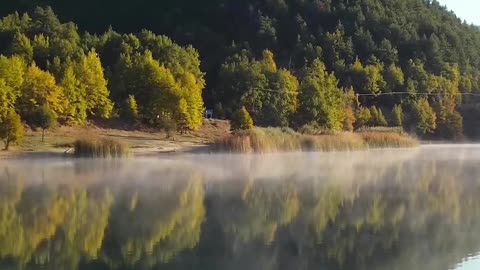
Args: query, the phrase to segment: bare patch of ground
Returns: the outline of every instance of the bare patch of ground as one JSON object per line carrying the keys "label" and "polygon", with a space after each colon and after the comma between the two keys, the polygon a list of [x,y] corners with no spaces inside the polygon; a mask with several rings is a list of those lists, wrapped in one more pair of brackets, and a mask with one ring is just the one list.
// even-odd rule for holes
{"label": "bare patch of ground", "polygon": [[205,120],[202,127],[198,131],[194,131],[186,134],[177,134],[172,138],[167,138],[166,132],[155,130],[133,130],[116,126],[109,127],[105,125],[88,125],[81,127],[71,127],[63,126],[46,132],[45,141],[41,142],[41,130],[36,131],[30,130],[26,131],[23,142],[17,146],[11,146],[11,151],[0,151],[0,158],[20,156],[34,156],[38,155],[53,156],[57,156],[69,151],[74,141],[78,139],[99,138],[97,137],[111,138],[126,143],[131,149],[133,155],[153,155],[165,153],[189,151],[199,148],[207,146],[219,138],[224,136],[230,133],[230,126],[228,121],[220,120]]}

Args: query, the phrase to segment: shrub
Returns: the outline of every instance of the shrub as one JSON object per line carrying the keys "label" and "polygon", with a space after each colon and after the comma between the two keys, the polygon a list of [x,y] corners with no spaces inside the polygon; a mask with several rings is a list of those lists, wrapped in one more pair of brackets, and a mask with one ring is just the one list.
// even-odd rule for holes
{"label": "shrub", "polygon": [[10,143],[15,143],[17,144],[21,142],[24,134],[24,129],[19,115],[15,111],[14,109],[10,109],[4,118],[0,120],[0,137],[3,141],[5,146],[4,149],[9,150]]}
{"label": "shrub", "polygon": [[124,157],[129,155],[129,151],[128,147],[124,144],[115,140],[109,139],[96,139],[90,140],[82,139],[74,142],[74,153],[76,157],[101,158],[117,158]]}
{"label": "shrub", "polygon": [[231,121],[231,127],[232,131],[245,130],[249,130],[253,129],[254,125],[253,121],[250,115],[244,106],[238,111],[236,112]]}

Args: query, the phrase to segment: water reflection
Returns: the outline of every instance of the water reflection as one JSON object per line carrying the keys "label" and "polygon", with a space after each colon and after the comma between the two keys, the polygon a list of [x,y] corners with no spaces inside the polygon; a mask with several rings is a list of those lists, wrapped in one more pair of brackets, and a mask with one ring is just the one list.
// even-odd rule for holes
{"label": "water reflection", "polygon": [[480,147],[452,146],[448,147],[424,147],[418,150],[394,150],[357,153],[293,154],[262,156],[195,156],[123,161],[73,161],[51,160],[4,161],[0,165],[0,269],[326,269],[348,270],[465,269],[476,260],[464,261],[480,251]]}

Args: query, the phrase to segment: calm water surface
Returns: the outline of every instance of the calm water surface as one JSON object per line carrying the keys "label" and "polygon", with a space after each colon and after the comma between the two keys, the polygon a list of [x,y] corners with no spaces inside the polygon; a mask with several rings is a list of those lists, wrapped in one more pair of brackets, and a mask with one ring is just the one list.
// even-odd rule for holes
{"label": "calm water surface", "polygon": [[480,147],[469,145],[427,146],[411,150],[384,150],[354,153],[290,154],[255,156],[237,155],[201,155],[115,161],[39,159],[0,161],[0,269],[96,270],[131,269],[247,269],[410,270],[472,270],[480,267]]}

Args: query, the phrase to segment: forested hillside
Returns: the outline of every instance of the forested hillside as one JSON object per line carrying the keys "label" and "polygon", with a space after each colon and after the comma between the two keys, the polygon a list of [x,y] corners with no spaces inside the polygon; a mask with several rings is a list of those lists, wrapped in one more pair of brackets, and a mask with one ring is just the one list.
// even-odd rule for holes
{"label": "forested hillside", "polygon": [[82,1],[28,0],[11,0],[0,7],[3,18],[0,22],[0,79],[0,118],[9,115],[10,108],[20,115],[23,121],[34,124],[45,107],[54,112],[62,124],[82,124],[89,118],[117,116],[162,127],[174,127],[180,130],[197,129],[201,123],[203,107],[214,108],[216,116],[229,118],[244,106],[256,125],[300,127],[309,124],[336,131],[351,130],[365,126],[400,126],[421,136],[453,139],[476,136],[480,107],[480,52],[480,32],[477,27],[465,24],[436,1],[414,0],[258,0],[160,1],[88,0]]}

